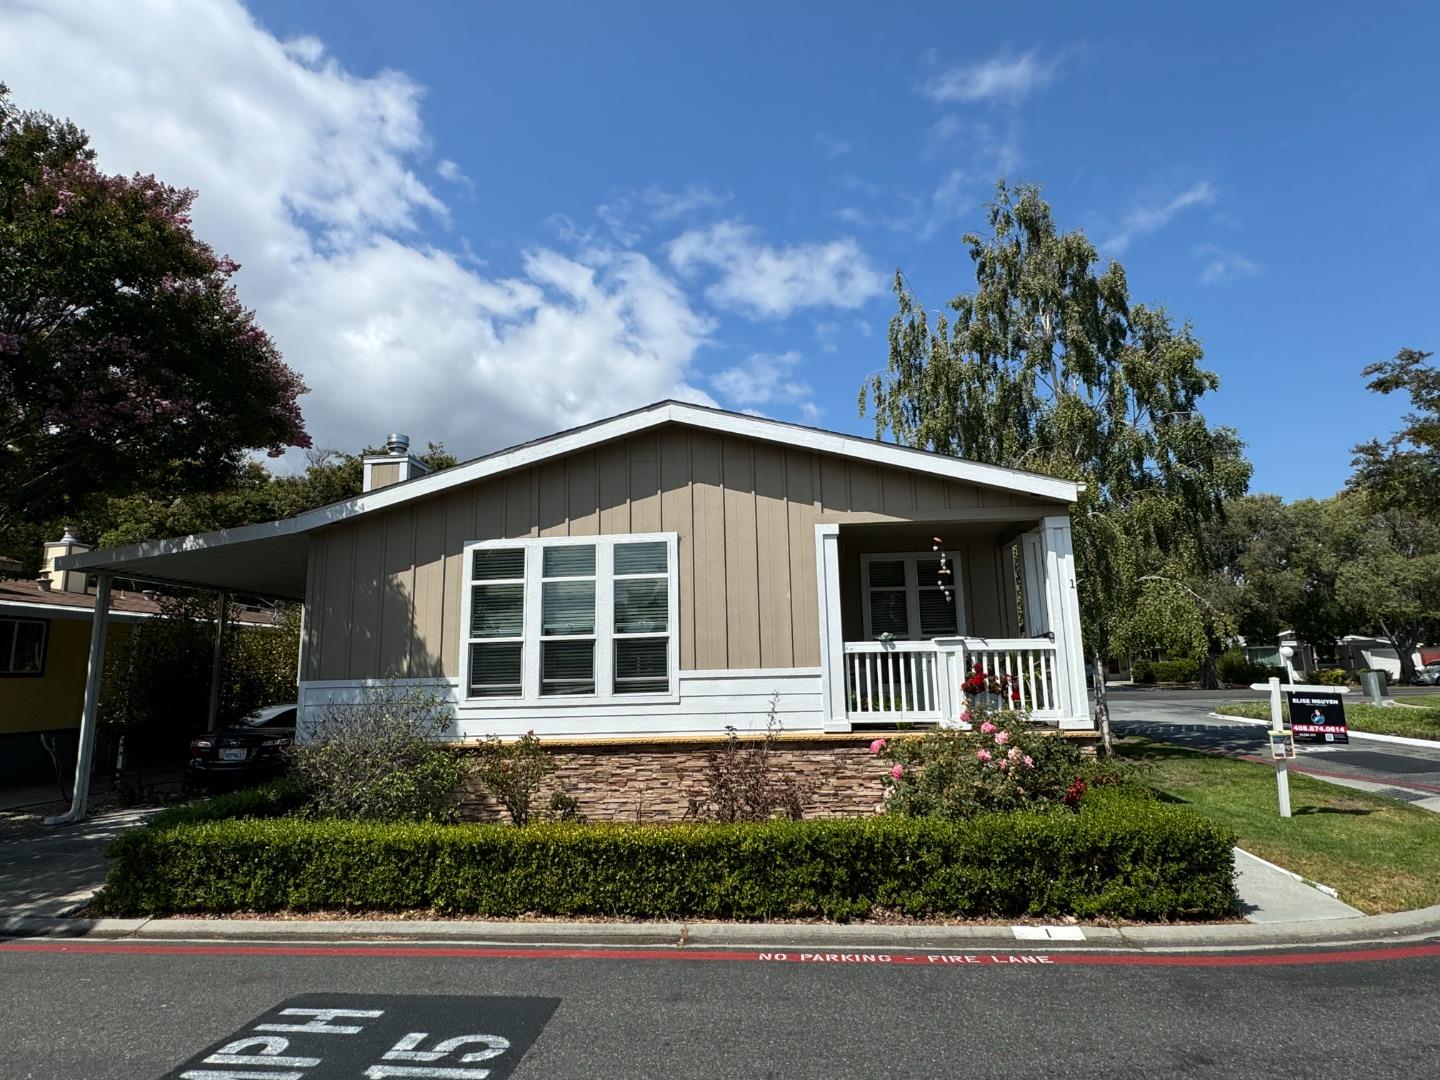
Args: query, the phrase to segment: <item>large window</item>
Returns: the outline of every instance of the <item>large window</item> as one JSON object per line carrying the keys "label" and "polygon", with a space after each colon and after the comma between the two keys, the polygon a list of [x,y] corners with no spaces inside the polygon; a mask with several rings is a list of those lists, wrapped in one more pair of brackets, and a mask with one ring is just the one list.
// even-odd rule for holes
{"label": "large window", "polygon": [[466,547],[469,574],[463,604],[468,635],[463,656],[468,697],[542,701],[548,699],[624,700],[637,695],[674,695],[676,674],[676,541],[673,534],[487,541]]}
{"label": "large window", "polygon": [[0,618],[0,676],[38,676],[43,674],[48,623],[44,620],[30,619]]}
{"label": "large window", "polygon": [[902,640],[927,640],[961,635],[964,629],[962,597],[957,563],[953,555],[949,559],[949,574],[942,574],[939,556],[928,554],[864,554],[861,563],[866,638],[876,639],[886,636]]}

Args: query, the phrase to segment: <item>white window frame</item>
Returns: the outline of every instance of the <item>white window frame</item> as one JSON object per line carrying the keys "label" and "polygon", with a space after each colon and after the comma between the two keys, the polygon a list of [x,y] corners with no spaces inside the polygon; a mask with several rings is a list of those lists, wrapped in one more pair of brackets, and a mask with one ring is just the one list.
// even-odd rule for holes
{"label": "white window frame", "polygon": [[[939,552],[873,552],[861,554],[861,599],[865,640],[873,640],[870,576],[871,562],[904,561],[905,583],[904,590],[907,597],[908,631],[904,640],[919,641],[932,640],[921,636],[920,625],[919,592],[923,588],[938,588],[932,583],[921,583],[918,578],[918,561],[939,558]],[[952,597],[956,610],[957,637],[965,637],[968,633],[965,615],[964,596],[960,560],[955,554],[947,552],[952,581]]]}
{"label": "white window frame", "polygon": [[[467,542],[463,547],[459,646],[460,698],[466,708],[524,705],[542,707],[600,703],[619,704],[677,703],[679,699],[679,592],[678,533],[656,533],[502,539]],[[614,548],[618,544],[665,542],[667,563],[667,659],[668,689],[663,692],[615,693],[614,686]],[[578,695],[541,695],[542,588],[544,551],[548,547],[594,545],[595,555],[595,694]],[[524,599],[523,603],[521,692],[519,696],[471,696],[471,645],[477,642],[514,639],[476,639],[471,637],[473,554],[476,550],[518,548],[524,551]],[[657,634],[620,636],[661,636]]]}

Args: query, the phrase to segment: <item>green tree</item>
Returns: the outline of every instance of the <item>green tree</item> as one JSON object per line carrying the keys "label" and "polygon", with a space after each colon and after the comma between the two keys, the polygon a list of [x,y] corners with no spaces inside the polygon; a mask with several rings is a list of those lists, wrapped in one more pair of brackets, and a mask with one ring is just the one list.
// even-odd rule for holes
{"label": "green tree", "polygon": [[1401,681],[1407,681],[1416,673],[1412,654],[1419,645],[1440,637],[1440,526],[1433,518],[1402,509],[1386,509],[1374,514],[1351,495],[1336,499],[1335,514],[1349,516],[1351,533],[1359,539],[1354,551],[1339,565],[1335,588],[1337,602],[1353,616],[1356,630],[1371,632],[1387,640],[1399,656]]}
{"label": "green tree", "polygon": [[248,451],[259,449],[277,455],[290,446],[309,446],[297,401],[306,388],[237,297],[230,279],[238,268],[193,235],[188,214],[196,193],[165,185],[151,176],[120,177],[101,173],[84,133],[70,122],[16,108],[0,84],[0,537],[18,521],[47,521],[77,511],[93,493],[120,494],[145,490],[167,497],[208,489],[233,477]]}
{"label": "green tree", "polygon": [[[1216,376],[1200,366],[1203,350],[1188,325],[1177,326],[1163,309],[1131,304],[1124,269],[1115,261],[1101,268],[1097,251],[1081,231],[1060,232],[1037,186],[999,184],[989,211],[990,234],[965,236],[978,288],[955,297],[934,323],[901,274],[895,276],[898,311],[890,322],[888,370],[869,379],[860,392],[861,413],[873,404],[877,437],[975,460],[1050,473],[1086,484],[1073,516],[1083,634],[1097,672],[1120,640],[1136,636],[1126,628],[1151,574],[1154,552],[1193,542],[1223,514],[1223,501],[1244,492],[1251,471],[1233,430],[1210,427],[1198,410],[1200,399],[1219,384]],[[1193,616],[1196,600],[1183,590],[1170,588],[1160,609],[1177,618]],[[1100,678],[1096,721],[1108,740],[1108,711]]]}
{"label": "green tree", "polygon": [[1366,496],[1368,505],[1376,509],[1403,508],[1434,517],[1440,516],[1440,370],[1428,363],[1432,353],[1402,348],[1393,359],[1370,364],[1361,372],[1370,390],[1383,394],[1407,392],[1413,410],[1404,417],[1402,429],[1386,440],[1374,439],[1354,447],[1353,472],[1347,487]]}

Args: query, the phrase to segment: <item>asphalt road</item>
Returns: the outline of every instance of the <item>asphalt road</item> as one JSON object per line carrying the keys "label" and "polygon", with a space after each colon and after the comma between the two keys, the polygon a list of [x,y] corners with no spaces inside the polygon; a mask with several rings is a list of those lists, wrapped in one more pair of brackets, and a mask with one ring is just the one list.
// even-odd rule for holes
{"label": "asphalt road", "polygon": [[[0,944],[2,1074],[10,1080],[158,1080],[162,1077],[482,1077],[528,1080],[695,1080],[937,1078],[1168,1077],[1417,1077],[1433,1075],[1440,1052],[1440,946],[1414,958],[1253,966],[1232,952],[1213,967],[1186,966],[1185,957],[1153,957],[1161,966],[1077,963],[826,962],[662,958],[514,959],[427,953],[381,945],[349,956],[321,947],[312,955],[100,953],[75,944],[68,953],[17,951],[16,943]],[[394,1013],[390,1019],[330,1019],[328,1024],[393,1025],[358,1035],[291,1033],[282,1052],[321,1061],[310,1068],[204,1066],[202,1056],[276,1018],[298,1005]],[[387,1072],[374,1065],[396,1032],[420,1023],[427,1040],[411,1037],[422,1053],[439,1039],[484,1034],[492,1041],[455,1049],[438,1067],[391,1061]],[[499,1046],[496,1035],[511,1045],[482,1066],[457,1064],[461,1050]],[[290,1025],[326,1021],[290,1016]]]}
{"label": "asphalt road", "polygon": [[[1252,691],[1112,690],[1109,695],[1113,729],[1120,734],[1144,735],[1164,741],[1269,760],[1263,728],[1258,725],[1209,719],[1207,714],[1224,702],[1259,699]],[[1292,768],[1315,775],[1363,781],[1387,787],[1386,793],[1411,802],[1440,794],[1440,744],[1433,749],[1363,739],[1353,736],[1347,745],[1297,744],[1298,758]],[[1433,693],[1433,688],[1404,688]]]}

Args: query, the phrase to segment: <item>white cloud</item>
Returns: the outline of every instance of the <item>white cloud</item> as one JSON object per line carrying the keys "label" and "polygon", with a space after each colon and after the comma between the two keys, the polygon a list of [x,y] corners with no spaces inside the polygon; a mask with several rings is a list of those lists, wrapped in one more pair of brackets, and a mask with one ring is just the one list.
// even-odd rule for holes
{"label": "white cloud", "polygon": [[824,132],[818,132],[813,137],[813,141],[825,154],[829,158],[834,159],[850,153],[854,148],[853,142],[830,135]]}
{"label": "white cloud", "polygon": [[1033,50],[1020,55],[1002,53],[972,64],[954,66],[924,81],[918,89],[922,95],[938,103],[997,103],[1014,104],[1052,81],[1058,70],[1058,61],[1041,59]]}
{"label": "white cloud", "polygon": [[443,159],[436,164],[436,174],[444,181],[461,186],[467,189],[473,189],[473,183],[456,162],[449,159]]}
{"label": "white cloud", "polygon": [[11,0],[0,14],[0,67],[17,103],[71,117],[91,133],[103,170],[143,171],[201,192],[194,210],[196,233],[243,264],[237,287],[313,391],[301,403],[317,444],[353,449],[397,428],[468,455],[668,396],[710,400],[689,382],[692,361],[713,327],[671,278],[645,256],[598,243],[571,255],[542,248],[528,252],[512,276],[482,275],[471,257],[433,247],[423,231],[446,218],[446,207],[417,174],[431,168],[446,181],[463,174],[444,159],[433,166],[421,114],[422,88],[396,71],[361,77],[343,69],[314,37],[280,43],[233,0],[134,0],[122,5],[60,0]]}
{"label": "white cloud", "polygon": [[753,317],[783,318],[802,307],[857,308],[884,290],[885,278],[874,270],[854,240],[847,238],[826,242],[777,247],[764,243],[754,227],[732,221],[687,231],[668,244],[671,266],[689,276],[711,269],[718,276],[706,289],[706,296],[719,307],[738,310]]}
{"label": "white cloud", "polygon": [[801,358],[795,350],[779,354],[754,353],[739,365],[719,372],[711,380],[713,386],[728,402],[756,415],[765,415],[757,411],[760,406],[791,405],[797,406],[802,415],[812,420],[819,416],[820,410],[810,398],[813,392],[809,385],[795,377],[795,369],[799,366]]}
{"label": "white cloud", "polygon": [[1135,238],[1152,233],[1166,226],[1181,212],[1192,207],[1209,205],[1214,201],[1215,191],[1209,181],[1199,181],[1162,203],[1134,206],[1123,217],[1119,226],[1100,246],[1114,254],[1123,253]]}
{"label": "white cloud", "polygon": [[1256,276],[1262,272],[1260,265],[1248,257],[1238,252],[1222,249],[1213,244],[1204,244],[1195,249],[1194,255],[1204,262],[1200,275],[1200,281],[1204,284],[1216,284]]}

